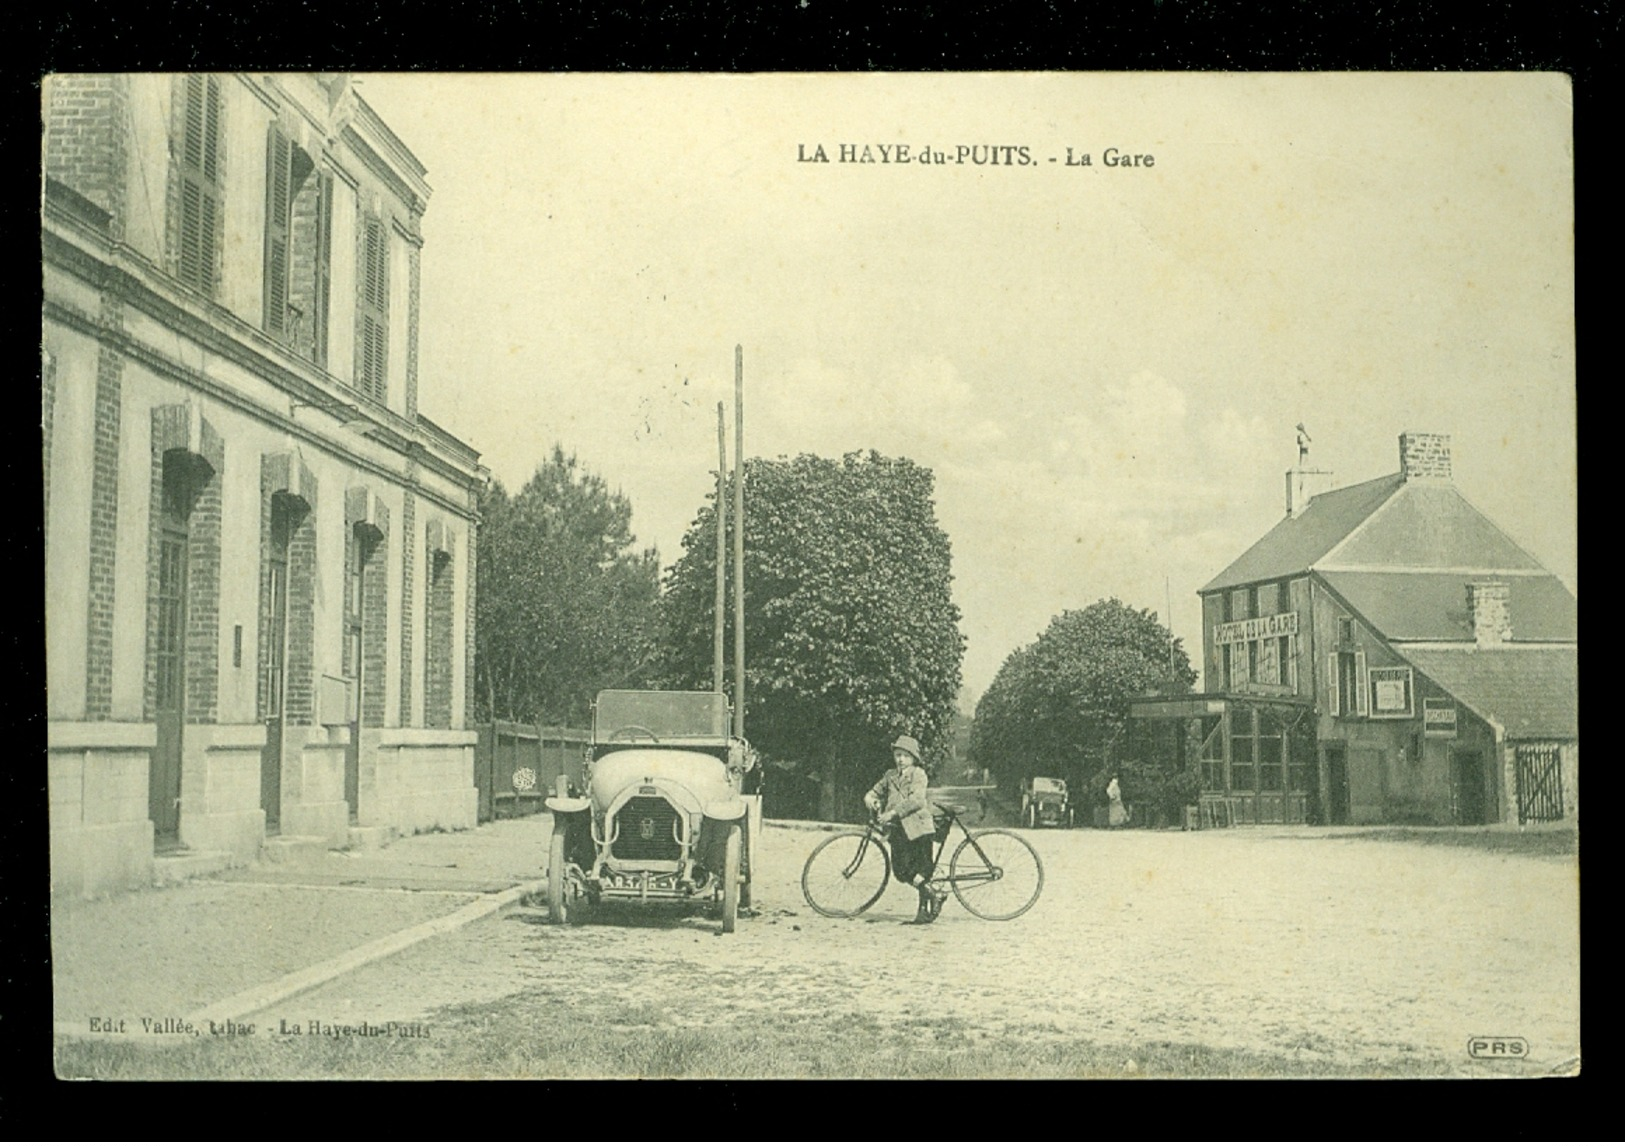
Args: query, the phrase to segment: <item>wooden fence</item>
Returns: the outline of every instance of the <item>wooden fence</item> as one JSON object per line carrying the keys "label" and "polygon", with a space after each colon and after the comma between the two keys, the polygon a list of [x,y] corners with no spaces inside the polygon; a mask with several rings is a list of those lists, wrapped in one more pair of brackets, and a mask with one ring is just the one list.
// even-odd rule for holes
{"label": "wooden fence", "polygon": [[478,736],[474,758],[475,784],[478,794],[478,818],[480,822],[534,813],[543,809],[543,799],[554,791],[555,778],[566,774],[573,784],[580,785],[583,757],[590,738],[587,730],[501,721],[474,726]]}

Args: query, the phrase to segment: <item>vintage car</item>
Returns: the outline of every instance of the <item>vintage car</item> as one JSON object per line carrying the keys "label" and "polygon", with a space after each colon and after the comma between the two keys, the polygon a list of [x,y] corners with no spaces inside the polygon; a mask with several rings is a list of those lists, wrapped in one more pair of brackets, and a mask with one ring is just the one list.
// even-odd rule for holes
{"label": "vintage car", "polygon": [[580,787],[548,797],[546,805],[554,816],[548,864],[549,918],[557,924],[585,918],[584,909],[607,900],[702,904],[718,909],[723,934],[733,932],[740,907],[750,907],[750,882],[755,841],[760,836],[760,796],[746,793],[757,759],[747,743],[731,734],[731,711],[725,694],[710,692],[608,690],[600,693],[593,707],[592,733]]}
{"label": "vintage car", "polygon": [[1033,777],[1022,785],[1022,821],[1025,827],[1034,828],[1040,826],[1060,826],[1073,827],[1074,813],[1068,797],[1067,787],[1064,780],[1046,777]]}

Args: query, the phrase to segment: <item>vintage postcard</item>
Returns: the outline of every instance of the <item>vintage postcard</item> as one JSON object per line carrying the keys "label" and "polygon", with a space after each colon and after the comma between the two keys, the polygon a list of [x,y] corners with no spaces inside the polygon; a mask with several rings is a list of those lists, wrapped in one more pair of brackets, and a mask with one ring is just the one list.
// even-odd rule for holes
{"label": "vintage postcard", "polygon": [[1576,397],[1572,89],[1563,74],[252,74],[52,74],[42,90],[42,408],[55,1065],[59,1078],[1508,1078],[1579,1073]]}

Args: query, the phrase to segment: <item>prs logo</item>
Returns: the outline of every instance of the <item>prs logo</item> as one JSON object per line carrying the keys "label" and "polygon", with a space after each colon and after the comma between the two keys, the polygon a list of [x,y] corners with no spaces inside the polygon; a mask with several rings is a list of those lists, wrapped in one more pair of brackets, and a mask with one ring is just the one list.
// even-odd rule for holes
{"label": "prs logo", "polygon": [[1527,1040],[1520,1037],[1504,1036],[1477,1036],[1469,1039],[1468,1052],[1471,1057],[1478,1059],[1521,1059],[1527,1057],[1530,1049]]}

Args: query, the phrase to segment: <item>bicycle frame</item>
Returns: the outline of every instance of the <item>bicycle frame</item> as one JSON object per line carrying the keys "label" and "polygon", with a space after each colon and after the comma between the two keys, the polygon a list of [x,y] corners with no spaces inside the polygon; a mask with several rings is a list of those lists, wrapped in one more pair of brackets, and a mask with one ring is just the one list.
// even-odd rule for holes
{"label": "bicycle frame", "polygon": [[[936,803],[935,807],[949,820],[948,829],[937,843],[932,855],[933,876],[925,882],[935,888],[946,888],[954,884],[967,885],[997,881],[1003,877],[1003,870],[991,861],[976,840],[975,836],[963,823],[956,808]],[[936,875],[956,827],[963,838],[968,841],[983,865],[981,869],[953,874]],[[865,844],[859,848],[851,862],[843,872],[850,879],[859,868],[871,843],[881,848],[890,866],[891,858],[884,831],[872,818],[867,825]]]}

